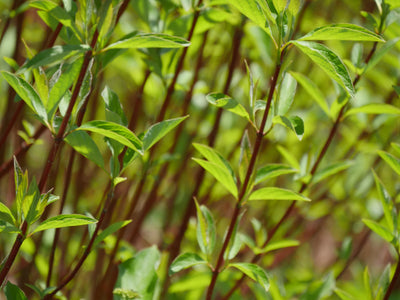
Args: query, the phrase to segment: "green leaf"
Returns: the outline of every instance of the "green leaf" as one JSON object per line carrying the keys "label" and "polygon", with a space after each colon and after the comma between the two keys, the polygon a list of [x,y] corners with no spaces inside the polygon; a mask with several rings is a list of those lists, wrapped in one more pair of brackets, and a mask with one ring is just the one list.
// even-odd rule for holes
{"label": "green leaf", "polygon": [[184,120],[189,117],[188,116],[184,116],[186,117],[183,117],[172,119],[162,121],[158,123],[152,125],[146,132],[143,138],[143,151],[147,151],[149,149],[173,129],[177,126]]}
{"label": "green leaf", "polygon": [[194,253],[184,253],[180,255],[179,255],[172,263],[169,270],[169,274],[171,275],[180,271],[184,269],[186,269],[196,265],[203,264],[207,264],[207,262],[198,255]]}
{"label": "green leaf", "polygon": [[211,93],[206,96],[207,101],[212,104],[216,106],[227,110],[231,112],[247,119],[248,120],[250,119],[249,115],[245,108],[238,102],[230,97],[222,93]]}
{"label": "green leaf", "polygon": [[232,263],[227,266],[229,267],[233,267],[239,270],[252,279],[260,284],[265,290],[266,291],[268,291],[270,286],[269,281],[269,280],[265,271],[259,266],[254,264],[248,263]]}
{"label": "green leaf", "polygon": [[[140,299],[154,299],[156,291],[158,277],[156,271],[158,267],[160,259],[160,253],[155,245],[139,252],[132,258],[125,261],[118,266],[119,272],[117,281],[114,288],[123,289],[129,289],[139,294]],[[120,295],[114,295],[114,300],[126,300]]]}
{"label": "green leaf", "polygon": [[196,233],[197,241],[199,245],[201,250],[203,253],[207,253],[206,249],[207,243],[207,226],[205,218],[198,203],[196,199],[194,199],[196,207],[197,217],[197,222]]}
{"label": "green leaf", "polygon": [[73,214],[67,214],[63,215],[60,215],[47,219],[44,221],[38,226],[36,228],[32,233],[34,233],[45,230],[50,229],[77,226],[92,224],[97,222],[97,220],[83,215]]}
{"label": "green leaf", "polygon": [[56,82],[52,87],[49,94],[49,98],[46,106],[46,110],[48,114],[48,119],[52,120],[60,102],[62,98],[67,92],[74,82],[78,77],[83,62],[83,58],[82,58],[75,61],[67,66],[63,72],[61,66],[60,69],[61,75],[55,78]]}
{"label": "green leaf", "polygon": [[392,142],[391,145],[395,151],[396,151],[399,156],[400,154],[400,145]]}
{"label": "green leaf", "polygon": [[213,148],[197,143],[193,143],[193,145],[208,161],[193,158],[198,163],[209,172],[231,193],[237,198],[238,193],[236,183],[236,178],[234,174],[233,170],[229,163],[217,152]]}
{"label": "green leaf", "polygon": [[372,220],[366,219],[362,219],[362,220],[367,227],[368,227],[377,234],[381,237],[388,242],[392,242],[394,238],[393,234],[387,228],[376,222]]}
{"label": "green leaf", "polygon": [[104,160],[101,153],[96,144],[87,132],[83,131],[73,131],[64,138],[65,141],[79,153],[93,162],[98,166],[103,169],[105,168],[104,164]]}
{"label": "green leaf", "polygon": [[22,202],[22,206],[23,216],[24,216],[26,221],[29,225],[33,224],[36,219],[37,219],[37,215],[39,214],[39,207],[40,209],[39,203],[41,195],[35,178],[34,177],[32,181],[30,184],[27,192]]}
{"label": "green leaf", "polygon": [[264,254],[275,250],[292,247],[296,247],[300,245],[300,242],[296,240],[281,240],[281,241],[270,243],[265,247],[262,249],[256,250],[255,253],[258,254]]}
{"label": "green leaf", "polygon": [[21,67],[21,69],[17,72],[20,74],[32,68],[37,68],[41,66],[56,64],[66,60],[74,56],[81,55],[83,56],[84,53],[91,50],[90,46],[86,45],[64,45],[62,46],[55,46],[51,48],[43,50],[36,55]]}
{"label": "green leaf", "polygon": [[379,156],[395,171],[399,176],[400,174],[400,159],[386,152],[382,151],[378,151]]}
{"label": "green leaf", "polygon": [[14,225],[16,224],[16,220],[9,208],[7,206],[0,202],[0,220],[2,220],[12,225]]}
{"label": "green leaf", "polygon": [[74,20],[70,14],[58,4],[48,0],[42,0],[38,1],[34,1],[30,3],[30,6],[44,11],[48,12],[51,17],[55,19],[66,27],[72,31],[77,39],[82,40],[82,36],[75,23]]}
{"label": "green leaf", "polygon": [[389,51],[396,46],[397,42],[400,40],[400,36],[395,38],[388,41],[384,44],[375,52],[371,59],[368,63],[367,68],[366,66],[366,71],[372,69],[386,54]]}
{"label": "green leaf", "polygon": [[327,178],[328,177],[347,169],[348,168],[354,164],[352,161],[345,161],[343,162],[335,163],[328,166],[321,170],[316,172],[313,177],[312,179],[312,183],[315,184]]}
{"label": "green leaf", "polygon": [[313,61],[321,68],[334,80],[347,91],[347,92],[352,98],[356,94],[349,74],[343,62],[335,53],[325,46],[321,44],[313,42],[303,41],[291,41],[290,43],[294,44],[297,47]]}
{"label": "green leaf", "polygon": [[277,110],[277,114],[282,116],[286,114],[289,110],[292,105],[296,91],[297,86],[297,82],[295,78],[288,73],[286,73],[280,85],[278,103]]}
{"label": "green leaf", "polygon": [[334,290],[337,296],[342,300],[355,300],[355,298],[345,291],[337,288]]}
{"label": "green leaf", "polygon": [[17,286],[8,281],[5,287],[4,286],[4,291],[7,300],[27,300],[27,298],[22,290]]}
{"label": "green leaf", "polygon": [[131,220],[127,220],[123,221],[120,221],[112,224],[105,229],[99,234],[96,237],[93,244],[93,249],[95,248],[107,237],[118,231],[120,229],[126,226],[133,221]]}
{"label": "green leaf", "polygon": [[121,49],[144,48],[175,48],[188,47],[190,44],[190,42],[180,37],[173,36],[165,34],[147,33],[149,34],[141,33],[143,34],[138,34],[128,38],[123,39],[110,45],[104,49],[106,51],[112,49]]}
{"label": "green leaf", "polygon": [[283,147],[279,145],[278,144],[277,149],[284,157],[289,163],[291,166],[298,170],[300,170],[300,165],[296,158],[293,155],[293,154]]}
{"label": "green leaf", "polygon": [[106,105],[106,116],[107,120],[113,122],[126,126],[128,125],[128,121],[127,120],[120,101],[116,93],[112,91],[107,85],[102,92],[101,94],[104,101]]}
{"label": "green leaf", "polygon": [[320,107],[325,113],[328,117],[330,115],[329,108],[323,94],[317,85],[310,79],[301,73],[291,72],[290,73],[301,85],[312,98]]}
{"label": "green leaf", "polygon": [[112,122],[99,120],[94,120],[96,121],[91,121],[84,124],[74,130],[81,130],[88,131],[100,134],[104,136],[112,139],[137,152],[143,156],[143,149],[142,142],[136,137],[134,133],[127,128],[121,125]]}
{"label": "green leaf", "polygon": [[264,12],[266,11],[262,7],[266,7],[265,3],[261,3],[265,1],[247,0],[230,0],[229,3],[237,9],[244,15],[256,24],[272,37],[271,31],[267,21],[267,17]]}
{"label": "green leaf", "polygon": [[253,183],[257,184],[265,180],[286,174],[296,173],[299,171],[289,166],[281,164],[269,164],[257,170],[255,180],[255,182]]}
{"label": "green leaf", "polygon": [[397,214],[393,206],[392,200],[388,192],[383,183],[374,171],[373,172],[374,178],[378,193],[380,200],[382,204],[384,214],[386,221],[390,228],[389,228],[392,233],[396,227],[395,224],[397,216]]}
{"label": "green leaf", "polygon": [[294,132],[299,140],[301,141],[303,137],[304,133],[304,123],[302,119],[300,117],[296,116],[289,117],[281,116],[275,116],[273,119],[273,123],[276,124],[280,124],[286,127]]}
{"label": "green leaf", "polygon": [[28,82],[21,78],[11,73],[3,71],[2,74],[5,79],[26,104],[37,114],[42,122],[47,123],[47,114],[44,106],[39,96],[32,86]]}
{"label": "green leaf", "polygon": [[357,25],[351,24],[333,24],[320,27],[313,30],[304,36],[297,40],[330,40],[353,41],[366,41],[381,42],[385,42],[385,40],[377,34]]}
{"label": "green leaf", "polygon": [[280,188],[272,187],[266,187],[257,190],[251,193],[249,197],[249,201],[256,200],[290,200],[307,201],[311,201],[310,199],[304,196],[303,195],[290,190]]}
{"label": "green leaf", "polygon": [[353,115],[358,113],[375,114],[394,114],[399,115],[400,113],[400,109],[394,106],[389,104],[384,104],[374,103],[372,104],[368,104],[360,107],[356,107],[348,110],[345,114],[343,118],[345,118],[348,116]]}
{"label": "green leaf", "polygon": [[236,199],[238,197],[238,193],[235,181],[227,169],[218,164],[204,160],[195,158],[192,159],[199,164],[201,166],[208,172],[215,177],[215,179],[221,183]]}

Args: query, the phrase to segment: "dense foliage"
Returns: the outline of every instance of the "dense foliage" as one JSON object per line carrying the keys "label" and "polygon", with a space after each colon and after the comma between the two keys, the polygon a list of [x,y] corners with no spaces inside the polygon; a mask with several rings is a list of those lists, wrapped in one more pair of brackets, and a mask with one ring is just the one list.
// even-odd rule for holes
{"label": "dense foliage", "polygon": [[53,0],[0,0],[0,84],[0,287],[0,299],[222,299],[398,299],[400,295],[400,232],[399,207],[400,145],[399,134],[400,96],[400,0],[138,0]]}

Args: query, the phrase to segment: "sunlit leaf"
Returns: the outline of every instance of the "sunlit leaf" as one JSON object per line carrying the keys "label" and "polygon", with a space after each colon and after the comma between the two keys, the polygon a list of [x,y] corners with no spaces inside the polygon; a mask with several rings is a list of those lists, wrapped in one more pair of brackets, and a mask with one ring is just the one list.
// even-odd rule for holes
{"label": "sunlit leaf", "polygon": [[352,108],[347,111],[344,116],[345,119],[345,117],[359,113],[374,114],[394,114],[399,115],[400,113],[400,109],[392,105],[388,104],[385,104],[375,103],[373,104],[369,104],[359,107]]}
{"label": "sunlit leaf", "polygon": [[396,157],[389,153],[382,151],[378,151],[379,156],[395,171],[399,176],[400,174],[400,159]]}
{"label": "sunlit leaf", "polygon": [[134,133],[127,128],[121,125],[112,122],[106,121],[97,120],[95,121],[90,121],[82,125],[74,130],[81,130],[88,131],[100,134],[106,137],[113,139],[127,147],[143,155],[142,146],[142,142],[136,137]]}
{"label": "sunlit leaf", "polygon": [[171,264],[169,273],[172,274],[176,273],[184,269],[186,269],[196,265],[203,264],[207,264],[207,262],[198,255],[194,253],[184,253],[180,255],[179,255]]}
{"label": "sunlit leaf", "polygon": [[156,143],[172,130],[188,117],[189,116],[184,116],[186,117],[183,117],[172,119],[162,121],[158,123],[152,125],[146,132],[143,138],[143,150],[146,151],[149,149]]}
{"label": "sunlit leaf", "polygon": [[249,120],[249,115],[245,108],[238,102],[230,97],[224,94],[220,93],[211,93],[206,96],[206,99],[212,104],[216,106],[227,110],[233,113],[245,118]]}
{"label": "sunlit leaf", "polygon": [[270,286],[269,281],[269,280],[265,271],[259,266],[255,264],[247,263],[232,263],[227,266],[232,267],[233,267],[239,270],[252,279],[257,282],[267,291],[268,291]]}
{"label": "sunlit leaf", "polygon": [[26,104],[33,110],[44,123],[47,123],[47,114],[44,106],[39,96],[32,86],[28,82],[22,78],[15,75],[11,73],[3,71],[2,74],[5,79]]}
{"label": "sunlit leaf", "polygon": [[335,53],[325,46],[321,44],[313,42],[303,41],[290,41],[312,60],[321,68],[334,80],[347,91],[347,93],[353,98],[355,94],[355,91],[347,69],[342,61]]}
{"label": "sunlit leaf", "polygon": [[190,42],[180,37],[172,36],[166,34],[162,34],[148,33],[149,34],[141,33],[143,34],[138,34],[128,38],[123,39],[108,46],[103,50],[118,49],[146,48],[173,48],[188,47],[190,44]]}
{"label": "sunlit leaf", "polygon": [[384,42],[385,40],[381,37],[375,33],[368,30],[360,26],[352,24],[332,24],[317,28],[313,30],[304,36],[297,40],[311,40],[315,41],[322,40],[330,40],[363,41]]}
{"label": "sunlit leaf", "polygon": [[392,242],[394,238],[393,234],[387,228],[376,222],[372,220],[364,219],[362,219],[362,220],[367,227],[368,227],[377,234],[388,242]]}
{"label": "sunlit leaf", "polygon": [[38,226],[35,229],[32,233],[34,233],[45,230],[49,229],[69,227],[75,226],[79,226],[91,224],[96,222],[98,221],[94,219],[83,215],[71,214],[67,214],[65,215],[60,215],[47,219],[44,221]]}
{"label": "sunlit leaf", "polygon": [[264,187],[266,188],[261,188],[252,192],[249,197],[249,200],[290,200],[307,201],[311,201],[310,199],[296,192],[290,190],[274,187]]}
{"label": "sunlit leaf", "polygon": [[74,150],[90,160],[103,169],[105,168],[104,164],[104,160],[101,153],[96,144],[87,132],[83,131],[74,131],[67,135],[64,139],[70,146],[74,148]]}

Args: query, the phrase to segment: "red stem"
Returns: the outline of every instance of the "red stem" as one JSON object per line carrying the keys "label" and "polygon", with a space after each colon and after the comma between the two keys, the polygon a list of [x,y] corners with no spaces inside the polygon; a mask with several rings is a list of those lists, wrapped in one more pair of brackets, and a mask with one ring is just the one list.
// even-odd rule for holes
{"label": "red stem", "polygon": [[238,197],[238,201],[235,208],[224,242],[219,254],[218,258],[209,287],[207,291],[206,300],[211,300],[213,292],[218,276],[221,271],[220,269],[224,262],[224,254],[227,248],[231,238],[237,221],[240,213],[241,205],[249,185],[250,179],[253,172],[258,154],[261,146],[262,140],[264,136],[264,131],[266,123],[272,102],[274,92],[276,88],[281,68],[284,55],[284,50],[280,54],[279,61],[276,67],[273,75],[271,79],[270,88],[265,111],[261,122],[259,130],[258,130],[254,147],[245,179],[243,183]]}

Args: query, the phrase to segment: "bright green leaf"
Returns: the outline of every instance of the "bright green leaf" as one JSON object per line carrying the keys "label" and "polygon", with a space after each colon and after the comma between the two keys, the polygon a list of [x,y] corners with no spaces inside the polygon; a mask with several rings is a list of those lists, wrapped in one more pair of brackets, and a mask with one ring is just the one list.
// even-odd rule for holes
{"label": "bright green leaf", "polygon": [[90,160],[103,169],[105,168],[104,164],[104,160],[101,153],[96,144],[87,132],[83,131],[73,131],[64,138],[65,141],[79,153]]}
{"label": "bright green leaf", "polygon": [[27,298],[22,290],[17,286],[8,281],[4,288],[4,292],[7,300],[27,300]]}
{"label": "bright green leaf", "polygon": [[16,224],[16,222],[15,218],[10,210],[7,206],[0,202],[0,220],[2,220],[12,225]]}
{"label": "bright green leaf", "polygon": [[294,72],[289,73],[297,80],[306,91],[316,102],[325,113],[325,114],[329,116],[330,115],[329,110],[327,103],[323,94],[317,85],[310,79],[303,74]]}
{"label": "bright green leaf", "polygon": [[277,149],[284,157],[289,163],[292,167],[298,170],[300,170],[300,165],[298,161],[293,155],[293,154],[283,147],[279,145],[278,144]]}
{"label": "bright green leaf", "polygon": [[[134,291],[139,294],[140,299],[154,299],[157,285],[156,283],[158,278],[156,271],[158,267],[160,259],[160,253],[155,245],[151,247],[142,250],[133,257],[125,261],[118,266],[119,272],[117,281],[114,288],[123,289],[128,289]],[[120,295],[114,295],[114,300],[126,300]]]}
{"label": "bright green leaf", "polygon": [[72,17],[66,10],[56,3],[53,2],[48,0],[41,0],[39,1],[34,1],[30,3],[30,6],[44,11],[48,12],[51,17],[55,19],[66,27],[70,29],[75,35],[77,39],[81,40],[81,34],[76,25],[73,18]]}
{"label": "bright green leaf", "polygon": [[99,234],[96,237],[93,244],[93,249],[97,247],[105,238],[111,235],[116,232],[120,229],[128,225],[133,220],[126,220],[124,221],[120,221],[112,224],[105,229]]}
{"label": "bright green leaf", "polygon": [[286,127],[294,132],[299,140],[301,141],[303,137],[304,133],[304,123],[302,119],[300,117],[296,116],[289,117],[281,116],[275,116],[273,119],[273,123],[276,124],[280,124]]}
{"label": "bright green leaf", "polygon": [[47,114],[44,106],[39,96],[32,86],[26,81],[22,78],[15,75],[11,73],[3,71],[2,74],[5,79],[26,104],[35,112],[44,123],[47,123]]}
{"label": "bright green leaf", "polygon": [[162,121],[158,123],[152,125],[146,132],[143,138],[143,151],[147,151],[149,149],[173,129],[177,126],[184,120],[189,117],[188,116],[184,116],[186,117],[183,117],[172,119]]}
{"label": "bright green leaf", "polygon": [[282,81],[280,85],[279,94],[279,98],[277,109],[277,114],[282,116],[286,114],[289,110],[292,105],[296,91],[297,86],[297,82],[295,78],[288,73],[287,72],[284,76]]}
{"label": "bright green leaf", "polygon": [[216,106],[227,110],[233,113],[245,118],[249,121],[249,115],[245,108],[238,102],[230,97],[224,94],[220,93],[211,93],[206,96],[206,99],[212,104]]}
{"label": "bright green leaf", "polygon": [[400,40],[400,36],[395,38],[388,41],[379,48],[378,49],[374,54],[371,59],[368,63],[366,70],[372,69],[386,54],[389,51],[396,46],[397,42]]}
{"label": "bright green leaf", "polygon": [[184,253],[180,255],[172,262],[172,263],[169,271],[170,275],[178,272],[184,269],[186,269],[196,265],[203,264],[207,264],[207,262],[198,255],[194,253]]}
{"label": "bright green leaf", "polygon": [[360,26],[352,24],[332,24],[317,28],[313,30],[304,36],[297,40],[311,40],[315,41],[322,40],[361,41],[385,42],[386,41],[381,37],[375,33],[368,30]]}
{"label": "bright green leaf", "polygon": [[270,286],[269,281],[269,280],[265,271],[259,266],[255,264],[247,263],[232,263],[227,266],[236,268],[252,279],[260,284],[265,290],[266,291],[268,291]]}
{"label": "bright green leaf", "polygon": [[90,46],[86,45],[64,45],[62,46],[55,46],[51,48],[43,50],[36,55],[25,64],[21,68],[18,72],[19,74],[24,72],[29,69],[33,68],[37,68],[41,66],[45,66],[54,64],[59,63],[66,60],[71,57],[78,55],[82,55],[87,51],[91,50]]}
{"label": "bright green leaf", "polygon": [[323,169],[315,173],[312,180],[312,183],[315,184],[323,180],[328,177],[347,169],[348,168],[353,165],[353,162],[349,161],[345,161],[343,162],[335,163],[326,167]]}
{"label": "bright green leaf", "polygon": [[312,60],[321,68],[334,80],[347,91],[347,92],[352,98],[356,94],[349,74],[343,62],[335,53],[325,46],[321,44],[313,42],[303,41],[290,41]]}
{"label": "bright green leaf", "polygon": [[238,192],[237,187],[235,181],[232,177],[230,172],[224,167],[219,164],[204,160],[195,158],[192,159],[199,164],[201,166],[208,172],[215,177],[215,179],[221,183],[236,199],[238,196]]}
{"label": "bright green leaf", "polygon": [[377,234],[388,242],[392,242],[394,238],[393,234],[387,228],[376,222],[372,220],[364,219],[362,219],[362,220],[367,227],[368,227]]}
{"label": "bright green leaf", "polygon": [[379,156],[395,171],[399,176],[400,174],[400,159],[386,152],[382,151],[378,151]]}
{"label": "bright green leaf", "polygon": [[265,247],[256,252],[256,254],[264,253],[262,254],[264,254],[275,250],[292,247],[295,247],[300,245],[300,242],[296,240],[281,240],[281,241],[270,243]]}
{"label": "bright green leaf", "polygon": [[255,180],[255,182],[253,183],[257,184],[267,179],[273,178],[281,175],[295,173],[299,171],[289,166],[281,164],[270,164],[257,170]]}
{"label": "bright green leaf", "polygon": [[118,49],[145,48],[173,48],[188,47],[190,44],[190,42],[180,37],[173,36],[162,34],[149,33],[147,34],[138,34],[128,38],[123,39],[108,46],[103,50]]}
{"label": "bright green leaf", "polygon": [[280,188],[272,187],[266,187],[257,190],[251,193],[250,197],[249,195],[249,200],[290,200],[307,201],[311,201],[310,199],[304,196],[303,195],[290,190]]}
{"label": "bright green leaf", "polygon": [[50,229],[77,226],[92,224],[97,222],[98,221],[94,219],[83,215],[73,214],[67,214],[65,215],[60,215],[47,219],[44,221],[38,226],[36,228],[32,233],[34,233],[45,230]]}
{"label": "bright green leaf", "polygon": [[61,74],[56,78],[56,82],[52,87],[49,94],[49,98],[46,107],[47,112],[50,120],[52,119],[62,98],[67,92],[74,82],[78,77],[84,59],[81,58],[68,65],[65,70],[61,70],[61,66],[59,71]]}
{"label": "bright green leaf", "polygon": [[121,125],[111,122],[99,120],[92,121],[85,123],[75,130],[81,130],[94,132],[115,140],[120,143],[137,152],[140,154],[143,154],[142,148],[142,142],[136,137],[134,133],[127,128]]}
{"label": "bright green leaf", "polygon": [[378,192],[380,200],[381,201],[386,221],[390,228],[388,229],[393,232],[396,226],[395,227],[395,223],[397,212],[393,211],[393,207],[391,198],[383,183],[374,171],[373,172],[375,182]]}
{"label": "bright green leaf", "polygon": [[371,104],[368,104],[360,107],[356,107],[349,110],[345,113],[344,118],[350,115],[353,115],[358,113],[375,114],[394,114],[399,115],[400,113],[400,109],[392,105],[388,104],[382,104],[375,103]]}
{"label": "bright green leaf", "polygon": [[259,2],[263,2],[265,1],[249,0],[232,0],[228,2],[237,9],[244,15],[256,24],[272,37],[271,31],[268,24],[267,18],[264,12],[263,7],[265,8],[265,4]]}

